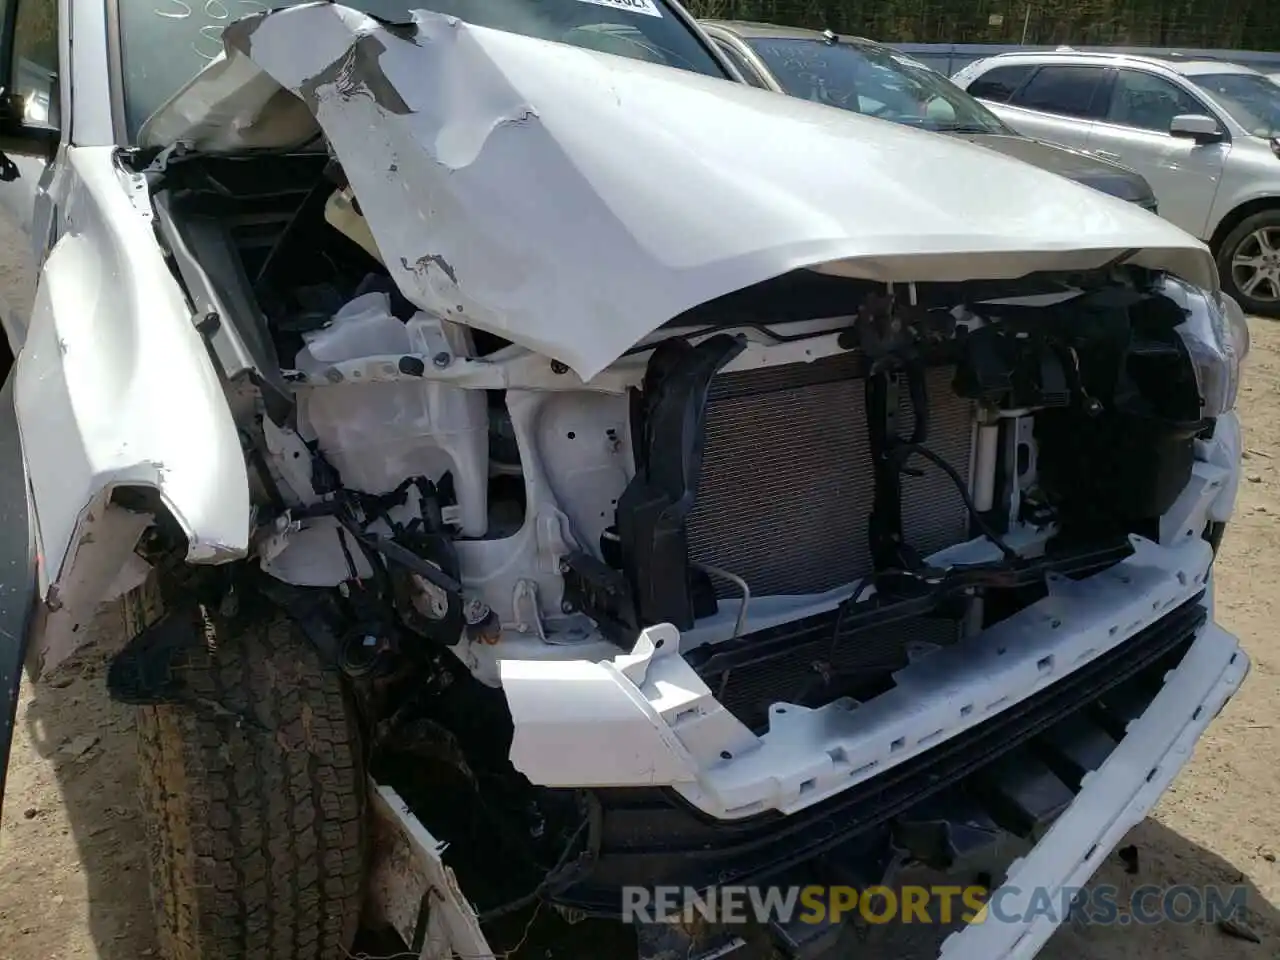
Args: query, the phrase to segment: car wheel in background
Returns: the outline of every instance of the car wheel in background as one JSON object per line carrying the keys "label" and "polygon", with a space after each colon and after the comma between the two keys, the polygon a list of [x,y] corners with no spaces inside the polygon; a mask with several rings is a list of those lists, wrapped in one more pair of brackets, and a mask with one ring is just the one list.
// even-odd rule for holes
{"label": "car wheel in background", "polygon": [[1263,210],[1246,218],[1227,235],[1217,252],[1217,261],[1223,289],[1237,300],[1247,313],[1280,318],[1280,209]]}

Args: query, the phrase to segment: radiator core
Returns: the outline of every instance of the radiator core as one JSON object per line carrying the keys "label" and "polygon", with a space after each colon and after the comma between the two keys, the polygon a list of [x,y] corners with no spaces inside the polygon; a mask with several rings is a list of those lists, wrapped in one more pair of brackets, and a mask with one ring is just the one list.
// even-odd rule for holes
{"label": "radiator core", "polygon": [[[732,571],[747,581],[753,596],[812,594],[854,583],[872,570],[867,526],[875,492],[863,385],[857,356],[847,355],[815,362],[721,375],[711,384],[704,462],[696,506],[687,524],[691,558]],[[892,685],[891,674],[907,664],[912,643],[948,645],[960,636],[955,620],[917,618],[846,635],[833,611],[763,632],[785,632],[792,641],[779,654],[714,674],[699,671],[723,705],[754,730],[766,728],[770,704],[781,702],[818,706],[841,694],[862,698],[865,689]],[[944,472],[917,456],[910,462],[923,476],[902,478],[903,539],[923,556],[967,539],[969,520],[961,495]],[[972,435],[971,405],[950,391],[953,368],[933,368],[927,376],[929,427],[927,445],[969,482]],[[905,384],[900,392],[898,433],[911,433],[913,409]],[[713,581],[720,596],[736,596],[736,586]]]}
{"label": "radiator core", "polygon": [[[720,375],[712,382],[706,430],[704,464],[695,508],[687,523],[691,559],[722,567],[746,580],[753,596],[810,594],[853,583],[871,570],[868,528],[874,489],[863,380],[857,378],[859,357],[847,354],[818,361]],[[924,476],[902,478],[903,531],[906,542],[924,556],[968,538],[968,518],[962,497],[942,470],[916,456],[911,462]],[[927,445],[946,460],[969,482],[972,416],[969,402],[951,392],[952,368],[933,368],[928,372],[929,432]],[[914,419],[905,383],[900,393],[899,434],[909,434]],[[734,586],[717,582],[716,589],[723,597],[736,594]]]}

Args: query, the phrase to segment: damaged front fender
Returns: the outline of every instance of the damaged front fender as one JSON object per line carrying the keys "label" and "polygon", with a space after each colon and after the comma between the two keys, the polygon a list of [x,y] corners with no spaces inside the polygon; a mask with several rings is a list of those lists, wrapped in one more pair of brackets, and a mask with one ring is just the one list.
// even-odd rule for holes
{"label": "damaged front fender", "polygon": [[49,616],[39,638],[35,663],[48,669],[86,639],[88,619],[130,568],[134,546],[152,517],[120,507],[116,491],[131,488],[155,492],[149,499],[167,511],[186,537],[189,562],[218,563],[247,555],[250,520],[249,484],[239,437],[217,373],[191,317],[191,309],[156,244],[149,213],[132,203],[133,181],[116,163],[113,147],[67,149],[70,187],[61,214],[70,226],[50,250],[41,273],[27,338],[14,369],[14,396],[43,569],[40,586]]}

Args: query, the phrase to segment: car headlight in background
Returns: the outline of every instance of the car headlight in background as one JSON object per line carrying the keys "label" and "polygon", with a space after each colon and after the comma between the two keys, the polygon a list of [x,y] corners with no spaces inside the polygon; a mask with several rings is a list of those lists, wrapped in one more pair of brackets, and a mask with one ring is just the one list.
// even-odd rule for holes
{"label": "car headlight in background", "polygon": [[1189,298],[1187,319],[1175,329],[1188,351],[1202,401],[1202,415],[1206,418],[1217,417],[1234,409],[1238,393],[1241,366],[1251,347],[1246,317],[1238,303],[1228,295],[1220,293],[1215,296],[1203,290],[1200,296]]}

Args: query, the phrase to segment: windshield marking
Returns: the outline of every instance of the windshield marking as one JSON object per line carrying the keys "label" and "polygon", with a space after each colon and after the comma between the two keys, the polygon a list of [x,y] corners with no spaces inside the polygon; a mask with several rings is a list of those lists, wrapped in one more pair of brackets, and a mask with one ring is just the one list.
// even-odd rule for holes
{"label": "windshield marking", "polygon": [[652,0],[580,0],[580,2],[591,3],[597,5],[658,18],[662,18],[662,13]]}
{"label": "windshield marking", "polygon": [[[659,64],[720,78],[728,76],[725,67],[683,17],[665,14],[663,0],[412,0],[362,0],[351,8],[394,23],[411,19],[411,11],[424,9],[482,27]],[[298,0],[118,0],[127,128],[131,140],[143,122],[199,71],[220,58],[224,28],[249,15],[269,13],[273,8],[290,6]]]}
{"label": "windshield marking", "polygon": [[[190,44],[190,49],[205,61],[215,60],[223,51],[222,34],[225,27],[229,22],[252,14],[269,12],[271,8],[259,0],[229,0],[237,8],[234,17],[231,7],[223,0],[205,0],[200,9],[200,16],[210,21],[199,26],[195,39]],[[168,20],[185,21],[197,15],[195,9],[184,0],[165,0],[168,9],[154,8],[153,12],[157,17]]]}

